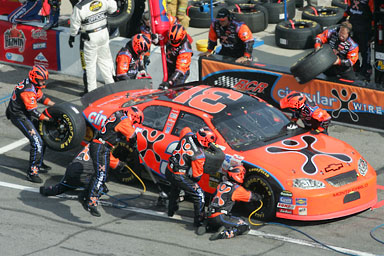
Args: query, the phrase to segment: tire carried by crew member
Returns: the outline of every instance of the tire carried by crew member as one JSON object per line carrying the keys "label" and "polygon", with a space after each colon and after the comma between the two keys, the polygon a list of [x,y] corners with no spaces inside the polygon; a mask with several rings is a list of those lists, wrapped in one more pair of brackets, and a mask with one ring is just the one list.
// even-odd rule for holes
{"label": "tire carried by crew member", "polygon": [[252,4],[243,3],[245,4],[237,4],[233,8],[229,8],[229,11],[239,20],[244,22],[250,29],[252,33],[256,33],[262,31],[263,31],[267,28],[268,24],[268,11],[265,7],[260,4],[250,3]]}
{"label": "tire carried by crew member", "polygon": [[291,72],[294,76],[297,81],[301,84],[303,84],[311,80],[321,73],[323,72],[333,65],[337,58],[329,44],[324,44],[318,51],[314,51],[310,53],[304,57],[298,60],[290,69]]}
{"label": "tire carried by crew member", "polygon": [[77,106],[68,102],[57,104],[48,108],[43,113],[48,116],[54,120],[54,122],[39,122],[38,129],[39,133],[43,140],[46,145],[50,148],[56,151],[66,151],[80,145],[81,142],[85,136],[86,130],[86,126],[84,118],[81,114],[81,112]]}
{"label": "tire carried by crew member", "polygon": [[276,45],[282,48],[291,49],[308,49],[313,47],[314,43],[314,38],[322,31],[320,26],[317,22],[309,20],[289,20],[285,21],[282,21],[276,26],[275,31],[275,41]]}

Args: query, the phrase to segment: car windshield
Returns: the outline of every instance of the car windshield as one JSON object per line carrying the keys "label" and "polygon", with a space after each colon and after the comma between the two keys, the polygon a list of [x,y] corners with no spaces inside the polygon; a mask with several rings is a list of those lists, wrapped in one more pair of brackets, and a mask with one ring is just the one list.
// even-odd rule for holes
{"label": "car windshield", "polygon": [[274,140],[286,135],[287,133],[286,126],[289,122],[289,119],[279,110],[269,104],[251,97],[247,100],[230,106],[223,112],[213,118],[212,122],[227,142],[232,149],[240,151],[253,149],[267,144]]}

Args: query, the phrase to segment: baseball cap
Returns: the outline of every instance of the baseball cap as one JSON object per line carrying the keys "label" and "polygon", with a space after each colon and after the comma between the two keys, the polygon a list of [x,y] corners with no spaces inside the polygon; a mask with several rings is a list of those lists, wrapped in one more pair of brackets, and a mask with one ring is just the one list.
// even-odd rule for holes
{"label": "baseball cap", "polygon": [[229,16],[230,14],[229,10],[225,8],[223,8],[219,10],[216,17],[218,19],[222,19]]}

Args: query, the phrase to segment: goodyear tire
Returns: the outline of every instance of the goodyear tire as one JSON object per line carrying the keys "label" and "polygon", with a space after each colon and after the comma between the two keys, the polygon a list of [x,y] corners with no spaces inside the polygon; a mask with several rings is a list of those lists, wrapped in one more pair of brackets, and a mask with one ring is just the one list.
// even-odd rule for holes
{"label": "goodyear tire", "polygon": [[[236,7],[230,8],[229,11],[234,14],[237,20],[243,21],[250,29],[253,33],[263,31],[267,28],[268,24],[268,10],[263,6],[259,4],[237,4]],[[240,13],[239,11],[240,8]]]}
{"label": "goodyear tire", "polygon": [[63,102],[63,103],[52,106],[47,109],[48,114],[53,118],[54,122],[39,122],[39,132],[45,144],[51,149],[57,151],[66,151],[75,147],[79,146],[85,135],[86,130],[86,126],[85,121],[78,107],[68,102]]}
{"label": "goodyear tire", "polygon": [[[259,220],[267,221],[275,217],[276,213],[276,206],[277,202],[275,194],[271,185],[267,180],[259,175],[255,174],[251,174],[245,179],[243,184],[245,188],[262,196],[263,200],[263,204],[262,208],[253,215],[251,216]],[[260,206],[260,202],[251,202],[244,205],[244,206],[249,214]]]}
{"label": "goodyear tire", "polygon": [[112,14],[108,14],[108,25],[112,27],[119,27],[120,25],[128,23],[134,11],[134,0],[115,0],[117,3],[117,10],[116,12]]}
{"label": "goodyear tire", "polygon": [[303,84],[311,80],[321,73],[323,72],[333,65],[337,58],[329,44],[324,44],[318,51],[314,51],[305,56],[296,62],[290,69],[291,72],[299,83]]}
{"label": "goodyear tire", "polygon": [[321,7],[307,7],[303,10],[302,15],[302,19],[311,20],[315,21],[320,24],[321,27],[324,28],[336,24],[343,18],[344,10],[338,7],[334,6],[329,6],[325,7],[323,6]]}
{"label": "goodyear tire", "polygon": [[[201,28],[209,28],[212,22],[211,17],[211,13],[209,12],[202,12],[200,11],[200,7],[204,4],[209,4],[211,0],[206,0],[200,1],[194,0],[190,2],[190,4],[187,9],[187,14],[190,18],[190,22],[189,25],[190,27]],[[227,4],[220,2],[215,2],[213,8],[213,18],[215,18],[219,10],[224,7],[227,7]]]}
{"label": "goodyear tire", "polygon": [[288,20],[286,21],[282,21],[276,26],[275,31],[275,41],[276,45],[282,48],[291,49],[304,49],[313,48],[314,44],[314,39],[317,34],[321,33],[321,27],[317,22],[309,20]]}
{"label": "goodyear tire", "polygon": [[[276,0],[265,0],[261,1],[264,2],[263,5],[268,11],[268,19],[269,17],[268,23],[276,24],[285,19],[285,14],[284,1]],[[296,10],[295,5],[295,0],[287,0],[287,19],[294,19]]]}
{"label": "goodyear tire", "polygon": [[134,155],[134,149],[130,147],[126,144],[119,144],[113,149],[112,153],[115,157],[122,161],[123,161],[128,164],[129,168],[125,167],[123,169],[119,170],[111,170],[111,175],[115,178],[117,182],[124,184],[131,184],[135,182],[137,180],[135,175],[131,172],[134,171],[136,175],[141,176],[141,167],[139,163],[138,155]]}
{"label": "goodyear tire", "polygon": [[332,0],[331,5],[334,6],[341,8],[344,10],[346,10],[348,6],[348,3],[344,0]]}

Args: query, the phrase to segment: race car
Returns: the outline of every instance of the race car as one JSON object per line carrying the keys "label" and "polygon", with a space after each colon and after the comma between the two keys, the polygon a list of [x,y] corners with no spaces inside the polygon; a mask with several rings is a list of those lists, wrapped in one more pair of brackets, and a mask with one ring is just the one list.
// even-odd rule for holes
{"label": "race car", "polygon": [[[82,114],[66,102],[65,107],[55,106],[47,109],[54,118],[58,117],[59,131],[51,123],[40,127],[41,133],[48,146],[63,150],[67,149],[74,141],[84,137],[92,138],[94,132],[100,129],[110,114],[124,107],[135,106],[144,112],[144,123],[138,127],[138,149],[146,164],[159,180],[164,179],[169,157],[179,141],[180,131],[187,126],[194,132],[204,126],[210,127],[217,135],[216,144],[225,152],[227,163],[234,159],[241,161],[247,171],[244,181],[244,187],[260,194],[263,198],[263,206],[254,216],[259,219],[266,220],[276,217],[288,219],[308,221],[331,219],[357,213],[372,207],[377,202],[376,181],[376,172],[370,165],[353,147],[342,141],[322,133],[316,134],[304,129],[288,130],[287,126],[290,121],[286,114],[251,93],[236,90],[193,83],[167,90],[151,89],[134,89],[133,83],[142,83],[138,80],[129,82],[129,86],[107,85],[82,97],[84,107]],[[205,172],[199,184],[208,195],[213,193],[220,180],[221,170],[210,172]],[[248,203],[247,207],[249,211],[256,209],[260,203]],[[56,108],[56,112],[51,109]]]}

